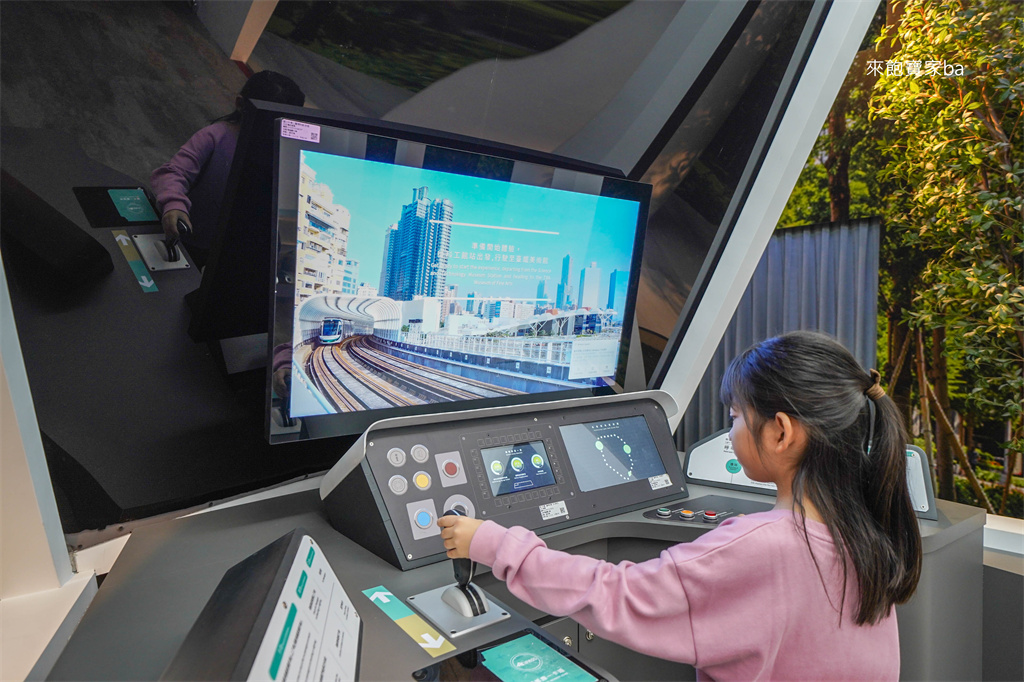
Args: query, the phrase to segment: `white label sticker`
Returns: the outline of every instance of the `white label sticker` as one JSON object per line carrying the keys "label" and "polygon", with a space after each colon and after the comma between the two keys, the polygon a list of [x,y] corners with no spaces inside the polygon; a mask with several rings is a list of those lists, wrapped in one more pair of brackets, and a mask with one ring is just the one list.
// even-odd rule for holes
{"label": "white label sticker", "polygon": [[304,122],[294,121],[286,119],[282,119],[281,126],[281,136],[302,141],[320,143],[320,126]]}
{"label": "white label sticker", "polygon": [[663,474],[648,478],[652,491],[671,486],[671,480],[669,474]]}
{"label": "white label sticker", "polygon": [[560,516],[568,516],[568,511],[564,501],[560,501],[542,505],[539,507],[543,520],[548,520]]}
{"label": "white label sticker", "polygon": [[599,377],[610,377],[614,376],[619,353],[619,338],[597,338],[577,337],[572,343],[572,351],[568,376],[569,380]]}

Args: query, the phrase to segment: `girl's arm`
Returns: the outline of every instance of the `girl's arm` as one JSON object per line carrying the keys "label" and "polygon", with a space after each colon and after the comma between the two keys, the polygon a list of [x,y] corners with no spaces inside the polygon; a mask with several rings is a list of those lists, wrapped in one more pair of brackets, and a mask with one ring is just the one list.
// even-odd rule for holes
{"label": "girl's arm", "polygon": [[150,182],[161,215],[171,210],[178,210],[187,214],[190,210],[191,204],[188,193],[215,149],[217,140],[209,126],[195,133],[178,151],[170,160],[153,171]]}
{"label": "girl's arm", "polygon": [[617,564],[549,549],[535,534],[521,527],[506,529],[493,522],[484,522],[473,534],[469,549],[470,558],[491,566],[495,576],[506,582],[511,593],[525,602],[552,615],[570,616],[598,635],[641,652],[694,665],[696,656],[688,602],[675,563],[666,550],[659,557],[642,563],[624,562]]}

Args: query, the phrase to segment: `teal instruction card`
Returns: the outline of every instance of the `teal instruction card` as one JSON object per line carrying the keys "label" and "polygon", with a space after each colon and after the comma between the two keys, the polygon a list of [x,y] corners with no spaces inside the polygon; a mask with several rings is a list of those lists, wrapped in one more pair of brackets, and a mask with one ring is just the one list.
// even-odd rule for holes
{"label": "teal instruction card", "polygon": [[159,220],[150,203],[141,189],[109,189],[108,193],[119,214],[124,219],[133,222],[153,222]]}
{"label": "teal instruction card", "polygon": [[484,666],[503,682],[595,682],[596,678],[534,635],[528,634],[486,650],[482,654]]}

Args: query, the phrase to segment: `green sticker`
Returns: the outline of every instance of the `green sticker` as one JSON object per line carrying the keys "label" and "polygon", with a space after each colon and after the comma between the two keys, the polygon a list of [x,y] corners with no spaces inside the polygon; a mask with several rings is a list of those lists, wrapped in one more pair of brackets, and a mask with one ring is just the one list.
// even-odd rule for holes
{"label": "green sticker", "polygon": [[304,588],[307,582],[307,573],[304,571],[302,571],[298,584],[297,589],[297,594],[300,598],[303,596]]}
{"label": "green sticker", "polygon": [[159,220],[143,191],[139,189],[109,189],[108,193],[120,216],[126,220],[133,222],[154,222]]}
{"label": "green sticker", "polygon": [[270,668],[270,678],[275,680],[281,664],[295,619],[297,611],[295,604],[291,604],[289,610],[288,615],[272,660]]}
{"label": "green sticker", "polygon": [[414,614],[414,612],[384,586],[380,586],[362,591],[363,594],[380,608],[390,618],[395,621]]}
{"label": "green sticker", "polygon": [[726,464],[726,468],[729,473],[733,474],[737,474],[742,470],[742,466],[740,464],[737,459],[730,459]]}
{"label": "green sticker", "polygon": [[314,547],[310,547],[309,551],[307,555],[306,560],[307,566],[311,567],[315,553]]}
{"label": "green sticker", "polygon": [[158,291],[155,281],[151,279],[150,275],[143,261],[139,260],[129,261],[129,266],[133,272],[138,283],[145,293],[150,293]]}

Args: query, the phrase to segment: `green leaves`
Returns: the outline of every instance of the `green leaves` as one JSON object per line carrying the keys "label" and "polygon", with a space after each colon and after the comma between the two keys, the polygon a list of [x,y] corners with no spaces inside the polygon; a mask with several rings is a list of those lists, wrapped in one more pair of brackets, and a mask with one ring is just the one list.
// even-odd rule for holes
{"label": "green leaves", "polygon": [[929,253],[910,317],[915,325],[947,328],[947,351],[960,367],[966,382],[963,398],[965,405],[991,418],[1012,421],[1016,448],[1024,450],[1021,405],[1024,401],[1024,219],[1024,153],[1022,149],[1024,98],[1024,60],[1020,43],[1024,27],[1018,3],[1008,0],[955,1],[947,4],[907,0],[902,25],[883,30],[882,39],[899,36],[899,49],[889,59],[906,62],[936,60],[968,66],[960,77],[942,72],[927,78],[908,75],[879,77],[871,102],[872,116],[891,122],[894,152],[882,175],[897,185],[887,205],[886,218],[894,237],[908,247]]}

